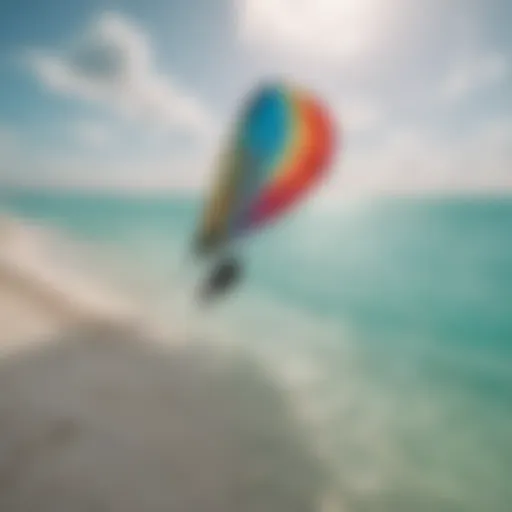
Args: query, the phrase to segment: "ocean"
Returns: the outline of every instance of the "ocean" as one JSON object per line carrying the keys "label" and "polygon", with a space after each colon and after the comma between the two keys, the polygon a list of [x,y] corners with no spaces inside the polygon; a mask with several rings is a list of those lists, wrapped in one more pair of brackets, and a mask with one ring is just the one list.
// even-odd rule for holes
{"label": "ocean", "polygon": [[324,458],[344,500],[346,510],[358,512],[506,512],[512,509],[512,238],[512,199],[435,197],[354,199],[324,208],[310,204],[275,225],[242,241],[234,252],[244,267],[244,280],[234,292],[206,309],[195,301],[197,288],[211,266],[190,256],[190,244],[201,209],[201,200],[168,197],[140,198],[72,193],[5,193],[2,203],[4,211],[23,222],[36,222],[43,229],[59,235],[55,257],[89,267],[125,296],[132,295],[173,327],[180,325],[182,335],[240,345],[262,361],[289,394],[314,444]]}

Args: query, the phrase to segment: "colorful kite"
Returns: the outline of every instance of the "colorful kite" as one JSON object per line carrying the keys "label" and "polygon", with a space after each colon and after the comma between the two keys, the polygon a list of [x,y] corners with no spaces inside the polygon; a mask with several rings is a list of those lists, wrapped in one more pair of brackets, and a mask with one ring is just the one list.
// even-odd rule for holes
{"label": "colorful kite", "polygon": [[335,133],[333,123],[325,107],[311,93],[291,86],[278,84],[265,86],[258,89],[246,107],[236,127],[234,140],[221,166],[221,172],[206,206],[196,243],[199,254],[204,255],[227,248],[234,241],[240,237],[259,229],[278,218],[296,204],[325,176],[334,153]]}

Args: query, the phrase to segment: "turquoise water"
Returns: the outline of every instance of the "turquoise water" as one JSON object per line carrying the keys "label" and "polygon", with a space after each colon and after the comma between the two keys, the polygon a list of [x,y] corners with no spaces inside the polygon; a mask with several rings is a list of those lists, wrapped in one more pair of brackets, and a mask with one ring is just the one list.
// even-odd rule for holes
{"label": "turquoise water", "polygon": [[[393,199],[352,202],[326,210],[310,207],[241,245],[238,252],[245,263],[246,281],[234,295],[208,314],[232,336],[264,359],[291,392],[314,440],[328,460],[349,510],[374,512],[469,511],[503,512],[512,510],[512,278],[512,199]],[[169,199],[137,199],[48,194],[14,195],[4,200],[12,212],[55,226],[78,238],[119,248],[119,256],[157,287],[173,286],[170,276],[184,256],[199,212],[200,201]],[[183,272],[193,272],[198,264],[190,261]]]}

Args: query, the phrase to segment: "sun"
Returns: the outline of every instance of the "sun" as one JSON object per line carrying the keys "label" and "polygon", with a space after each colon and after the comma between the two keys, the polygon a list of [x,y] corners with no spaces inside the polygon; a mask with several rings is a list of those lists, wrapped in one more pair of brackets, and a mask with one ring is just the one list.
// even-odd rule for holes
{"label": "sun", "polygon": [[239,5],[243,6],[240,13],[247,37],[269,43],[282,43],[328,58],[339,58],[360,57],[378,44],[381,37],[388,29],[387,22],[396,9],[397,0],[245,0]]}

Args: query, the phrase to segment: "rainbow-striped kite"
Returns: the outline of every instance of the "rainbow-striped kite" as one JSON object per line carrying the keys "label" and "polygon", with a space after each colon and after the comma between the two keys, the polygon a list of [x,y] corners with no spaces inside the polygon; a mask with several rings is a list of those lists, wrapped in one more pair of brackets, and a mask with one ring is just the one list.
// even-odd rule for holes
{"label": "rainbow-striped kite", "polygon": [[221,166],[220,173],[204,211],[197,242],[199,254],[205,254],[224,248],[236,239],[269,223],[287,211],[301,199],[326,173],[333,156],[335,143],[335,131],[333,123],[325,107],[310,92],[283,84],[274,84],[261,87],[255,92],[246,106],[236,126],[234,140]]}

